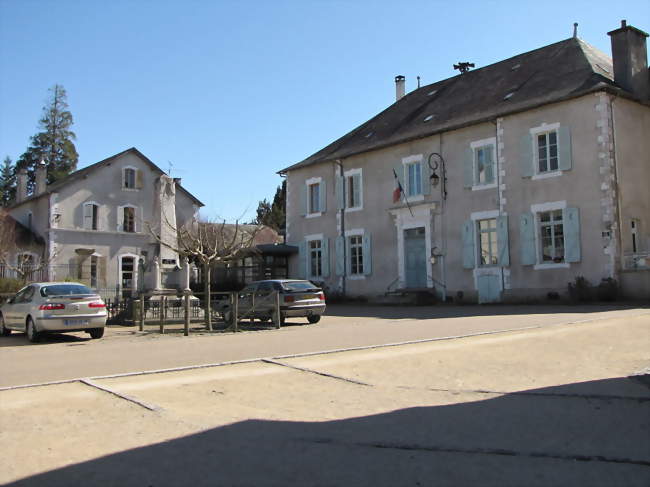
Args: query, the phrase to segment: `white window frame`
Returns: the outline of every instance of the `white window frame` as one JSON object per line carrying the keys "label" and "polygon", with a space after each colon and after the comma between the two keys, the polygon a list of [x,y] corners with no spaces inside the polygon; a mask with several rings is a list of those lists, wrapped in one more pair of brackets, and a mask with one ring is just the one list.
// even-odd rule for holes
{"label": "white window frame", "polygon": [[[345,202],[345,212],[353,212],[363,210],[363,173],[361,168],[354,168],[344,172]],[[357,205],[353,206],[348,206],[350,201],[350,190],[349,179],[356,175],[359,175],[359,201]]]}
{"label": "white window frame", "polygon": [[[539,214],[541,213],[566,209],[567,205],[566,201],[557,201],[531,205],[531,212],[534,216],[535,232],[534,231],[535,237],[536,263],[533,267],[534,270],[561,269],[570,267],[570,263],[565,262],[557,263],[544,262],[542,259],[541,224]],[[564,228],[565,223],[563,219],[563,235],[565,235]],[[566,251],[566,241],[565,243],[565,253]]]}
{"label": "white window frame", "polygon": [[[472,151],[472,191],[489,189],[497,187],[498,172],[498,163],[496,155],[496,137],[492,137],[471,142],[470,147]],[[493,170],[494,182],[490,183],[480,183],[478,180],[478,172],[477,155],[479,149],[484,149],[491,146],[492,152]]]}
{"label": "white window frame", "polygon": [[126,253],[124,254],[118,254],[118,286],[120,293],[123,291],[122,284],[123,278],[122,261],[124,257],[131,257],[134,259],[133,280],[134,286],[131,290],[132,295],[137,288],[138,281],[139,255],[130,253]]}
{"label": "white window frame", "polygon": [[[137,178],[138,168],[131,166],[124,166],[122,169],[122,190],[127,191],[138,191],[137,184]],[[133,187],[126,187],[126,170],[133,170]]]}
{"label": "white window frame", "polygon": [[36,266],[40,264],[40,257],[37,253],[29,251],[21,251],[15,254],[15,265],[18,266],[19,264],[19,257],[23,255],[27,255],[31,257],[33,262],[32,266],[33,265]]}
{"label": "white window frame", "polygon": [[[83,203],[82,208],[82,228],[86,230],[93,231],[100,231],[99,218],[99,204],[94,201],[88,201]],[[92,220],[91,222],[91,226],[89,229],[86,225],[86,220],[85,215],[87,206],[94,206],[96,209],[95,219],[96,221],[96,228],[92,229]]]}
{"label": "white window frame", "polygon": [[351,262],[352,256],[350,238],[353,237],[361,237],[361,242],[360,246],[362,259],[362,266],[365,266],[365,258],[363,254],[363,238],[365,234],[365,229],[351,229],[345,231],[345,235],[346,257],[350,264],[349,268],[350,272],[347,273],[348,266],[348,262],[345,262],[346,269],[347,279],[354,280],[362,280],[366,278],[366,276],[363,272],[355,274],[352,274],[352,267]]}
{"label": "white window frame", "polygon": [[[306,273],[309,279],[313,279],[320,280],[324,279],[322,274],[324,267],[325,263],[323,261],[323,246],[324,234],[314,234],[305,236],[306,246]],[[311,270],[311,243],[319,240],[320,244],[320,261],[321,275],[316,275],[312,274]]]}
{"label": "white window frame", "polygon": [[[404,184],[403,185],[404,195],[410,202],[423,201],[424,199],[424,180],[423,182],[424,177],[423,154],[418,154],[402,158],[402,172]],[[411,195],[411,190],[409,180],[409,173],[408,175],[409,166],[412,166],[419,163],[420,169],[420,187],[418,193]]]}
{"label": "white window frame", "polygon": [[[476,228],[477,256],[477,262],[478,266],[483,268],[492,267],[497,267],[500,265],[499,260],[497,219],[498,218],[494,217],[480,219],[475,221]],[[481,260],[483,248],[482,245],[482,234],[484,233],[488,234],[488,247],[490,257],[496,257],[497,263],[482,263]],[[494,228],[489,228],[485,232],[481,230],[480,223],[483,222],[490,222],[490,221],[494,222]],[[494,248],[492,245],[492,241],[491,237],[493,233],[494,239]]]}
{"label": "white window frame", "polygon": [[[306,180],[305,182],[307,189],[307,199],[306,218],[311,218],[320,217],[322,214],[322,208],[320,208],[320,200],[321,198],[320,193],[322,190],[322,177],[314,177]],[[317,212],[312,212],[312,205],[310,187],[313,185],[319,185],[319,208]]]}
{"label": "white window frame", "polygon": [[[533,159],[533,173],[532,180],[562,176],[563,172],[560,168],[561,164],[561,146],[559,128],[560,130],[560,125],[559,121],[554,123],[543,123],[539,127],[534,127],[529,130],[532,143]],[[558,169],[540,172],[539,167],[539,150],[537,136],[550,133],[552,132],[556,132],[557,152],[557,157]]]}

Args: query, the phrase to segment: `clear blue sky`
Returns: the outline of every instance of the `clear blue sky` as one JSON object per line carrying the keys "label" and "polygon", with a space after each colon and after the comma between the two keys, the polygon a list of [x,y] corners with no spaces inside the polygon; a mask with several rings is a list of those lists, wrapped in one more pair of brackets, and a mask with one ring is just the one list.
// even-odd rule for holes
{"label": "clear blue sky", "polygon": [[81,168],[134,146],[165,170],[172,161],[172,175],[183,179],[183,185],[206,204],[205,216],[252,219],[259,200],[272,197],[281,179],[275,172],[305,158],[394,103],[394,75],[407,76],[407,92],[415,88],[418,74],[425,84],[456,75],[451,64],[460,61],[473,61],[477,68],[572,36],[573,22],[579,22],[579,37],[610,55],[608,31],[619,27],[621,19],[645,31],[650,30],[650,1],[456,1],[285,1],[15,0],[0,0],[0,157],[10,156],[14,161],[23,153],[36,129],[48,88],[57,83],[64,85],[73,117]]}

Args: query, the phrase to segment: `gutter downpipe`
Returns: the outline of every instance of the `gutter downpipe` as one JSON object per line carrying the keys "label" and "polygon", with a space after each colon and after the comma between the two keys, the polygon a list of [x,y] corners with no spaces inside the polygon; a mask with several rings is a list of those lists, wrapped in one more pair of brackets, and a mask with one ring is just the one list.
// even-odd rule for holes
{"label": "gutter downpipe", "polygon": [[[500,188],[501,184],[500,179],[500,171],[501,169],[499,159],[500,154],[499,153],[499,123],[498,118],[495,118],[493,122],[495,126],[495,153],[496,183],[497,181],[496,193],[498,204],[498,216],[501,217],[503,212],[502,208],[502,204],[500,196]],[[501,302],[503,302],[503,294],[505,290],[505,278],[504,273],[505,269],[502,263],[499,267],[500,267],[500,273],[502,289],[501,290],[502,295],[501,298]]]}
{"label": "gutter downpipe", "polygon": [[343,165],[341,159],[337,159],[335,162],[339,169],[339,176],[341,180],[342,203],[340,211],[340,235],[343,240],[343,273],[341,277],[341,291],[342,297],[346,297],[346,283],[347,263],[345,233],[345,208],[346,204],[345,191],[345,181]]}

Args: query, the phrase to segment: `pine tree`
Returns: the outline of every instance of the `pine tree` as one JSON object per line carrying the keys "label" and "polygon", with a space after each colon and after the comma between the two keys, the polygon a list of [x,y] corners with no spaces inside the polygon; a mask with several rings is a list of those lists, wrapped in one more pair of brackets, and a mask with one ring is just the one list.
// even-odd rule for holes
{"label": "pine tree", "polygon": [[76,138],[75,134],[70,129],[73,123],[73,118],[68,108],[66,91],[62,86],[57,84],[50,88],[50,98],[47,105],[43,109],[43,114],[39,122],[40,132],[30,138],[31,143],[27,150],[21,156],[17,162],[16,169],[26,168],[28,173],[28,191],[33,191],[36,165],[42,160],[46,161],[48,177],[46,181],[50,184],[76,170],[78,159],[78,154],[73,142]]}
{"label": "pine tree", "polygon": [[281,184],[283,185],[277,187],[272,204],[265,199],[259,202],[258,206],[256,219],[252,222],[253,224],[264,225],[271,227],[280,232],[285,229],[286,225],[286,180]]}
{"label": "pine tree", "polygon": [[4,159],[1,169],[0,167],[0,206],[6,207],[9,206],[14,199],[16,187],[15,188],[16,180],[15,169],[9,156]]}

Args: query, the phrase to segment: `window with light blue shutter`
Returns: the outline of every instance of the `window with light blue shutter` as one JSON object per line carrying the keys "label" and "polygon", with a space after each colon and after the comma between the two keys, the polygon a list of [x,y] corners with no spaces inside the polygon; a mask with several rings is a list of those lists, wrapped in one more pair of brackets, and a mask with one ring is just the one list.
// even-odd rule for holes
{"label": "window with light blue shutter", "polygon": [[363,237],[363,275],[370,275],[372,272],[372,255],[371,238],[370,234],[365,234]]}
{"label": "window with light blue shutter", "polygon": [[322,277],[325,278],[329,277],[330,273],[329,245],[329,238],[323,238],[321,242],[322,248],[321,246],[322,272]]}
{"label": "window with light blue shutter", "polygon": [[354,204],[350,206],[358,207],[362,206],[361,195],[361,186],[362,182],[361,178],[361,174],[354,174],[352,177],[353,182],[352,195],[352,201]]}
{"label": "window with light blue shutter", "polygon": [[564,236],[565,253],[564,258],[566,262],[579,262],[581,259],[580,232],[580,227],[579,208],[565,208],[563,212]]}
{"label": "window with light blue shutter", "polygon": [[335,193],[337,205],[337,209],[340,210],[345,208],[345,200],[344,183],[344,179],[341,175],[337,175],[335,181]]}
{"label": "window with light blue shutter", "polygon": [[323,180],[320,182],[319,203],[319,211],[323,213],[327,212],[326,211],[326,182],[327,181]]}
{"label": "window with light blue shutter", "polygon": [[336,262],[335,269],[337,276],[343,276],[345,272],[345,257],[344,253],[345,245],[345,238],[342,236],[337,236],[335,242],[335,258]]}
{"label": "window with light blue shutter", "polygon": [[476,252],[474,239],[475,229],[474,230],[475,224],[473,220],[466,220],[463,224],[461,229],[462,235],[463,263],[463,267],[467,269],[474,269],[476,262],[476,257],[475,259]]}
{"label": "window with light blue shutter", "polygon": [[298,255],[298,278],[306,279],[307,250],[306,243],[303,239],[303,241],[299,242],[298,247],[299,250]]}
{"label": "window with light blue shutter", "polygon": [[474,151],[471,147],[465,151],[465,155],[463,163],[463,184],[465,188],[471,188],[474,184]]}
{"label": "window with light blue shutter", "polygon": [[522,265],[535,265],[537,262],[535,236],[536,229],[534,215],[531,213],[525,213],[520,216],[520,259]]}
{"label": "window with light blue shutter", "polygon": [[301,187],[300,196],[301,213],[303,216],[309,213],[309,200],[308,202],[309,194],[309,188],[307,184],[303,184]]}
{"label": "window with light blue shutter", "polygon": [[533,153],[532,138],[530,134],[526,134],[520,138],[520,150],[519,159],[521,174],[522,177],[528,178],[533,176],[534,172],[534,160]]}
{"label": "window with light blue shutter", "polygon": [[491,184],[495,183],[495,172],[494,149],[494,145],[489,145],[482,148],[485,155],[485,184]]}
{"label": "window with light blue shutter", "polygon": [[508,217],[504,215],[497,217],[497,236],[498,258],[498,264],[504,267],[510,266],[509,246],[508,229]]}
{"label": "window with light blue shutter", "polygon": [[571,170],[572,166],[572,154],[571,137],[570,130],[568,126],[562,126],[558,129],[559,143],[559,157],[560,155],[559,168],[561,170]]}

